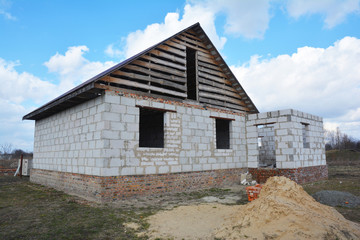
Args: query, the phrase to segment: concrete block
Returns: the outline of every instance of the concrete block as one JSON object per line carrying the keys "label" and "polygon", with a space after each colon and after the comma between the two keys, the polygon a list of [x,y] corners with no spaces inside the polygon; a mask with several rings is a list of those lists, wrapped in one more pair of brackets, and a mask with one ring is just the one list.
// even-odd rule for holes
{"label": "concrete block", "polygon": [[135,175],[136,173],[136,168],[134,167],[122,167],[120,173],[121,171],[121,175]]}
{"label": "concrete block", "polygon": [[258,118],[258,114],[249,114],[247,115],[246,116],[247,120],[249,121],[254,120]]}
{"label": "concrete block", "polygon": [[181,165],[182,172],[188,172],[192,171],[192,165],[188,164],[186,165]]}
{"label": "concrete block", "polygon": [[124,160],[119,158],[111,158],[110,161],[110,167],[120,167],[124,166]]}
{"label": "concrete block", "polygon": [[[124,105],[111,104],[111,106],[110,111],[114,113],[117,113],[122,114],[127,112],[126,106]],[[137,114],[139,110],[137,108]]]}
{"label": "concrete block", "polygon": [[[122,131],[120,134],[121,139],[120,137],[120,139],[125,140],[135,140],[135,133],[133,132]],[[115,138],[113,139],[117,139],[119,138]]]}
{"label": "concrete block", "polygon": [[129,114],[135,115],[139,114],[139,108],[134,106],[126,106],[126,113]]}
{"label": "concrete block", "polygon": [[135,101],[136,103],[135,99],[126,97],[121,97],[121,103],[122,105],[131,106],[135,106]]}
{"label": "concrete block", "polygon": [[159,174],[168,173],[170,172],[170,170],[169,166],[159,166],[158,168],[158,172]]}
{"label": "concrete block", "polygon": [[119,132],[117,131],[107,130],[103,130],[101,133],[103,139],[119,139]]}
{"label": "concrete block", "polygon": [[115,104],[120,104],[120,97],[116,95],[105,94],[105,102]]}
{"label": "concrete block", "polygon": [[135,115],[131,114],[124,114],[122,117],[122,121],[128,123],[133,123],[137,122],[135,120],[135,118],[136,120]]}
{"label": "concrete block", "polygon": [[250,161],[249,160],[248,165],[247,167],[252,168],[258,168],[258,162],[256,161],[257,162]]}
{"label": "concrete block", "polygon": [[289,115],[293,114],[292,113],[292,109],[286,109],[284,110],[280,110],[279,113],[280,116]]}
{"label": "concrete block", "polygon": [[176,166],[171,166],[170,168],[170,172],[173,173],[177,172],[181,172],[181,165],[174,165]]}
{"label": "concrete block", "polygon": [[295,168],[295,162],[282,162],[281,165],[282,163],[281,167],[282,169],[286,169],[289,168],[290,169]]}

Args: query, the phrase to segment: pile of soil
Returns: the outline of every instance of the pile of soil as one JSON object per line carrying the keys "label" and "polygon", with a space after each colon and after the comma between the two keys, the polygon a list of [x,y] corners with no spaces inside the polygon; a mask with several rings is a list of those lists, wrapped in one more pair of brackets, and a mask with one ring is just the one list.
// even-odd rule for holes
{"label": "pile of soil", "polygon": [[334,206],[339,206],[351,208],[354,208],[360,205],[360,197],[358,197],[348,192],[334,191],[327,190],[323,190],[323,191],[316,192],[316,193],[312,195],[314,199],[321,203],[326,205],[336,207]]}
{"label": "pile of soil", "polygon": [[225,223],[215,234],[216,238],[231,239],[242,239],[246,238],[269,239],[360,239],[360,225],[347,220],[333,208],[323,205],[315,200],[303,190],[301,186],[285,177],[271,177],[263,187],[260,194],[260,198],[246,205],[231,216],[231,224]]}
{"label": "pile of soil", "polygon": [[245,205],[239,205],[227,206],[219,204],[205,204],[179,207],[172,210],[162,211],[148,218],[150,226],[146,234],[152,239],[160,238],[183,239],[259,239],[360,239],[360,225],[347,220],[339,213],[331,207],[323,205],[315,200],[303,190],[303,188],[292,181],[284,177],[271,177],[263,187],[260,194],[260,198],[253,201]]}

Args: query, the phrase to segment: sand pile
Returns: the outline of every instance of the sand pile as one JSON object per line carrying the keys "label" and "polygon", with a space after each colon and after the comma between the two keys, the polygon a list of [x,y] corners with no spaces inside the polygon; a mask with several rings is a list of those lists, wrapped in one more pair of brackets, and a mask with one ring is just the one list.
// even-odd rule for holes
{"label": "sand pile", "polygon": [[309,195],[305,192],[301,186],[285,177],[271,177],[263,187],[260,194],[260,198],[236,210],[226,221],[221,228],[215,231],[215,237],[225,239],[244,239],[248,238],[267,239],[360,239],[360,225],[347,220],[333,208],[323,205],[317,202]]}

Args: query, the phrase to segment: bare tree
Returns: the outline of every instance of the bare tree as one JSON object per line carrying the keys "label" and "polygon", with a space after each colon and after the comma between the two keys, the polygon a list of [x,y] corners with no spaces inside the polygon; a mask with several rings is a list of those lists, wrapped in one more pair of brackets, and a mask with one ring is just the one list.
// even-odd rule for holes
{"label": "bare tree", "polygon": [[0,153],[3,155],[7,154],[11,154],[13,150],[13,145],[10,143],[3,143],[1,144],[0,145]]}

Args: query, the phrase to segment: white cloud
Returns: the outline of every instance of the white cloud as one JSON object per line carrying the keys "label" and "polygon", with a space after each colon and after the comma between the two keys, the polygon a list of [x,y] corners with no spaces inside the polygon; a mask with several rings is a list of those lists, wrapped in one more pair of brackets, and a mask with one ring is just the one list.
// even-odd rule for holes
{"label": "white cloud", "polygon": [[9,20],[13,20],[14,21],[18,19],[12,15],[12,14],[7,11],[11,6],[11,2],[5,0],[1,0],[0,3],[0,15],[3,15],[5,19]]}
{"label": "white cloud", "polygon": [[202,0],[200,1],[194,0],[189,2],[185,5],[182,17],[178,12],[168,12],[162,23],[154,23],[149,25],[143,30],[138,30],[129,34],[122,42],[126,46],[120,51],[115,43],[107,46],[105,53],[111,57],[118,57],[122,54],[128,58],[165,39],[197,22],[199,22],[217,49],[221,50],[226,42],[226,38],[218,35],[215,26],[215,22],[217,15],[225,13],[226,17],[225,31],[229,34],[233,34],[237,36],[241,35],[247,38],[262,38],[267,28],[270,19],[269,10],[270,5],[268,0],[248,0],[244,1],[230,0]]}
{"label": "white cloud", "polygon": [[29,121],[21,121],[23,115],[31,111],[35,107],[25,107],[24,104],[31,105],[31,102],[39,104],[42,104],[52,98],[56,92],[56,85],[49,82],[44,81],[30,73],[24,72],[21,73],[17,72],[15,68],[21,63],[17,62],[11,62],[0,58],[0,85],[2,86],[0,89],[0,139],[0,144],[6,142],[13,143],[14,147],[32,151],[33,133],[33,127],[34,123]]}
{"label": "white cloud", "polygon": [[6,18],[5,19],[16,21],[14,20],[17,20],[17,18],[13,16],[8,12],[4,11],[5,10],[0,9],[0,15],[2,15]]}
{"label": "white cloud", "polygon": [[21,63],[8,61],[0,58],[0,92],[0,144],[6,142],[10,142],[17,148],[21,148],[27,150],[32,150],[34,123],[33,121],[22,121],[22,117],[36,108],[33,104],[42,105],[63,93],[79,83],[92,77],[115,64],[112,62],[91,62],[82,55],[89,50],[86,46],[77,46],[75,47],[70,47],[64,55],[57,53],[48,60],[44,65],[47,66],[49,71],[55,73],[59,79],[57,84],[42,80],[30,73],[24,72],[20,73],[15,68]]}
{"label": "white cloud", "polygon": [[281,8],[285,5],[287,11],[291,17],[298,18],[304,15],[321,14],[325,15],[325,25],[330,28],[343,22],[348,14],[359,12],[359,0],[319,0],[315,1],[311,0],[291,0],[284,2],[275,0],[189,0],[184,8],[184,12],[182,16],[177,12],[169,12],[165,17],[164,22],[150,24],[143,30],[138,30],[129,34],[121,41],[125,47],[121,47],[113,43],[108,45],[104,53],[111,57],[118,57],[122,56],[128,58],[163,40],[181,30],[197,22],[199,22],[216,47],[221,51],[226,41],[226,37],[218,35],[215,26],[215,21],[218,16],[225,16],[225,23],[224,25],[225,33],[233,35],[237,37],[242,36],[249,39],[262,38],[268,28],[271,17],[271,8]]}
{"label": "white cloud", "polygon": [[0,134],[0,144],[7,142],[12,143],[15,148],[32,151],[33,147],[34,121],[21,121],[22,117],[27,113],[31,111],[31,108],[26,108],[20,104],[14,103],[5,99],[0,98]]}
{"label": "white cloud", "polygon": [[280,55],[272,59],[264,60],[257,56],[253,56],[249,63],[239,66],[231,66],[231,68],[260,111],[268,111],[278,109],[292,108],[322,116],[328,121],[348,126],[356,126],[360,121],[360,110],[359,106],[360,100],[360,39],[352,37],[345,37],[326,49],[322,48],[303,47],[298,49],[297,52],[291,55]]}
{"label": "white cloud", "polygon": [[200,5],[193,5],[187,4],[184,9],[184,13],[181,19],[178,12],[171,12],[166,15],[163,23],[156,23],[148,25],[144,30],[138,30],[129,34],[126,38],[125,41],[124,53],[126,58],[130,57],[163,40],[191,25],[197,22],[199,22],[205,30],[216,47],[220,49],[222,48],[226,41],[226,38],[220,37],[217,35],[214,23],[215,19],[215,13],[204,7]]}
{"label": "white cloud", "polygon": [[109,44],[105,50],[105,52],[104,50],[105,54],[111,57],[115,57],[117,58],[122,57],[124,53],[118,49],[117,50],[114,46],[114,44]]}
{"label": "white cloud", "polygon": [[48,98],[54,93],[54,89],[55,85],[49,82],[43,81],[37,77],[27,72],[19,73],[14,68],[21,63],[17,62],[10,62],[0,58],[0,82],[1,86],[0,91],[0,98],[8,100],[15,103],[20,103],[26,100],[30,100],[34,101],[38,103],[43,101]]}
{"label": "white cloud", "polygon": [[97,61],[92,62],[87,59],[82,55],[89,51],[88,47],[84,46],[74,46],[68,48],[64,55],[57,53],[53,56],[46,62],[44,64],[50,72],[57,74],[60,80],[59,88],[63,91],[69,90],[74,87],[80,83],[85,81],[107,69],[116,64],[111,61],[104,62],[104,63]]}
{"label": "white cloud", "polygon": [[304,15],[321,14],[325,16],[325,26],[328,28],[332,28],[337,25],[341,23],[345,20],[347,15],[353,13],[360,13],[359,0],[289,0],[287,4],[287,10],[290,16],[295,17],[293,18],[298,18]]}
{"label": "white cloud", "polygon": [[213,12],[213,14],[219,14],[224,13],[226,17],[225,29],[226,33],[231,34],[238,36],[240,35],[250,39],[255,38],[262,38],[266,30],[267,30],[270,19],[270,16],[269,12],[270,6],[269,0],[244,0],[240,1],[236,0],[205,0],[200,1],[196,0],[190,1],[195,5],[199,5],[205,7],[209,11]]}

